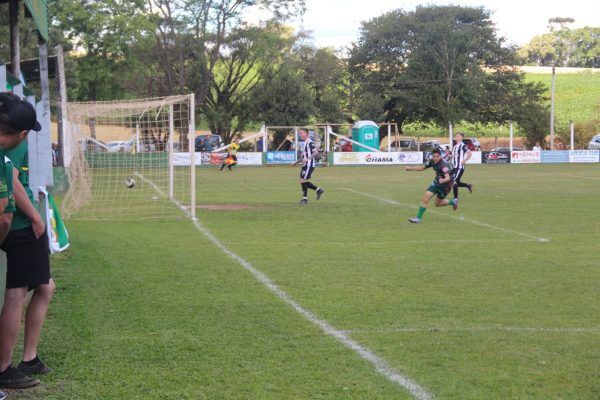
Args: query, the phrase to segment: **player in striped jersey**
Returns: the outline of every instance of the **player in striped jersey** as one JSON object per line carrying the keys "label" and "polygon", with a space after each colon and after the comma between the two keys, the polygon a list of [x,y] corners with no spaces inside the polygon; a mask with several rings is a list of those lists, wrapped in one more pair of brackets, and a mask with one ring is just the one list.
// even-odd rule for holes
{"label": "player in striped jersey", "polygon": [[310,182],[317,160],[319,156],[319,151],[316,147],[314,141],[311,140],[307,131],[301,129],[300,133],[300,137],[304,144],[302,148],[301,159],[297,163],[302,163],[302,167],[300,175],[300,185],[301,183],[303,197],[300,203],[304,205],[308,203],[307,193],[309,189],[316,190],[317,198],[318,201],[325,191]]}
{"label": "player in striped jersey", "polygon": [[455,136],[456,143],[452,151],[452,160],[453,166],[452,177],[454,181],[453,190],[454,199],[458,199],[458,187],[465,187],[472,193],[473,184],[471,184],[462,182],[461,180],[465,170],[465,165],[470,158],[472,154],[467,145],[462,142],[464,137],[462,133],[457,133]]}

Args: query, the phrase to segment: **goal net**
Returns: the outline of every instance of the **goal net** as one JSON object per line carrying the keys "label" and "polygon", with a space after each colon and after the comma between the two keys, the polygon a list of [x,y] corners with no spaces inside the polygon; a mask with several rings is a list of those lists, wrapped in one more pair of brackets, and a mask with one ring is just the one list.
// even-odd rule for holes
{"label": "goal net", "polygon": [[64,157],[70,186],[63,203],[63,213],[67,219],[127,220],[193,217],[195,213],[195,195],[194,102],[193,95],[123,101],[76,103],[66,103]]}

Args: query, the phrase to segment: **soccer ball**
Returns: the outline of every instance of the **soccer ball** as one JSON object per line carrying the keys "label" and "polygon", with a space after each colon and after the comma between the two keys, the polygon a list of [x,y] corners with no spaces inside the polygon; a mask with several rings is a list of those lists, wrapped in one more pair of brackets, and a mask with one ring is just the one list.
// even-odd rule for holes
{"label": "soccer ball", "polygon": [[125,183],[127,187],[127,188],[131,189],[135,187],[135,183],[136,184],[134,179],[130,178],[131,179],[128,179]]}

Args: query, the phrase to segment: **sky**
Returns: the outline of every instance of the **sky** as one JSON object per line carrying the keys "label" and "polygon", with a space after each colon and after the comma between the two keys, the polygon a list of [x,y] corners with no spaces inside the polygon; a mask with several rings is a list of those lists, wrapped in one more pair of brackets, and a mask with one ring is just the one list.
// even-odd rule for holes
{"label": "sky", "polygon": [[[361,23],[393,9],[401,8],[405,10],[412,10],[418,5],[432,4],[439,5],[455,4],[467,6],[483,6],[492,11],[492,19],[496,24],[499,36],[507,38],[510,43],[522,45],[528,42],[535,36],[547,32],[548,19],[555,17],[571,17],[575,19],[575,23],[568,26],[575,28],[586,26],[600,26],[600,0],[548,0],[544,1],[530,0],[481,0],[477,1],[465,0],[444,1],[434,0],[423,1],[413,0],[306,0],[307,11],[302,19],[293,23],[297,28],[311,31],[316,45],[320,47],[332,47],[338,50],[357,40]],[[254,11],[248,18],[252,20],[261,19],[261,12]]]}

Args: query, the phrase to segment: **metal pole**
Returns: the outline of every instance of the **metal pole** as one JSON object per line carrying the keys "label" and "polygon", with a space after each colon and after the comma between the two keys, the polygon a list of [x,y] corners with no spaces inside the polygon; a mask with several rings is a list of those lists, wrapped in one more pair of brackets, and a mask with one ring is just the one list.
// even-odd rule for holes
{"label": "metal pole", "polygon": [[554,142],[555,130],[554,126],[555,116],[555,84],[556,78],[555,65],[553,65],[552,70],[551,93],[551,101],[550,124],[550,149],[554,151]]}
{"label": "metal pole", "polygon": [[299,132],[298,127],[294,127],[295,142],[294,145],[295,157],[295,161],[299,160],[298,159],[298,155],[299,145],[298,140],[299,136]]}
{"label": "metal pole", "polygon": [[10,35],[11,66],[11,73],[20,80],[20,53],[19,30],[19,0],[9,0],[9,13]]}
{"label": "metal pole", "polygon": [[173,104],[169,104],[169,133],[168,146],[169,168],[169,198],[172,199],[174,198],[174,161],[173,148],[174,126],[174,108]]}
{"label": "metal pole", "polygon": [[453,146],[453,126],[451,122],[449,125],[449,148],[452,152]]}
{"label": "metal pole", "polygon": [[265,125],[263,125],[263,130],[264,128],[263,135],[263,139],[262,152],[265,153],[267,152],[268,138],[268,127]]}
{"label": "metal pole", "polygon": [[326,153],[327,153],[332,150],[331,149],[330,144],[331,146],[330,139],[330,134],[329,134],[331,127],[330,129],[330,125],[326,125],[325,129],[326,139]]}
{"label": "metal pole", "polygon": [[513,125],[511,122],[510,127],[510,138],[509,147],[511,154],[513,150],[513,136],[514,134]]}
{"label": "metal pole", "polygon": [[[39,42],[39,49],[40,81],[42,115],[37,115],[37,119],[41,123],[42,131],[37,135],[33,135],[37,143],[37,147],[38,153],[34,156],[39,160],[37,161],[38,171],[29,171],[38,177],[38,185],[33,187],[44,186],[53,187],[53,180],[51,135],[50,96],[48,69],[48,57],[47,44],[43,42]],[[34,190],[34,197],[38,200],[38,190]]]}
{"label": "metal pole", "polygon": [[140,132],[139,121],[137,121],[136,124],[136,153],[140,153]]}
{"label": "metal pole", "polygon": [[194,144],[195,136],[195,98],[194,94],[190,94],[190,114],[189,139],[188,137],[189,146],[191,170],[190,177],[190,184],[191,194],[190,203],[191,201],[190,210],[190,214],[193,220],[196,216],[196,176],[195,153],[195,148]]}
{"label": "metal pole", "polygon": [[571,150],[575,150],[574,143],[575,145],[575,130],[574,123],[571,123],[570,126],[570,138]]}
{"label": "metal pole", "polygon": [[56,47],[57,65],[58,69],[57,73],[59,86],[59,111],[60,115],[57,119],[58,137],[58,164],[62,166],[64,163],[64,148],[67,119],[67,93],[65,73],[63,48],[61,44]]}
{"label": "metal pole", "polygon": [[389,123],[387,126],[388,130],[387,128],[388,147],[388,152],[391,152],[391,126]]}

